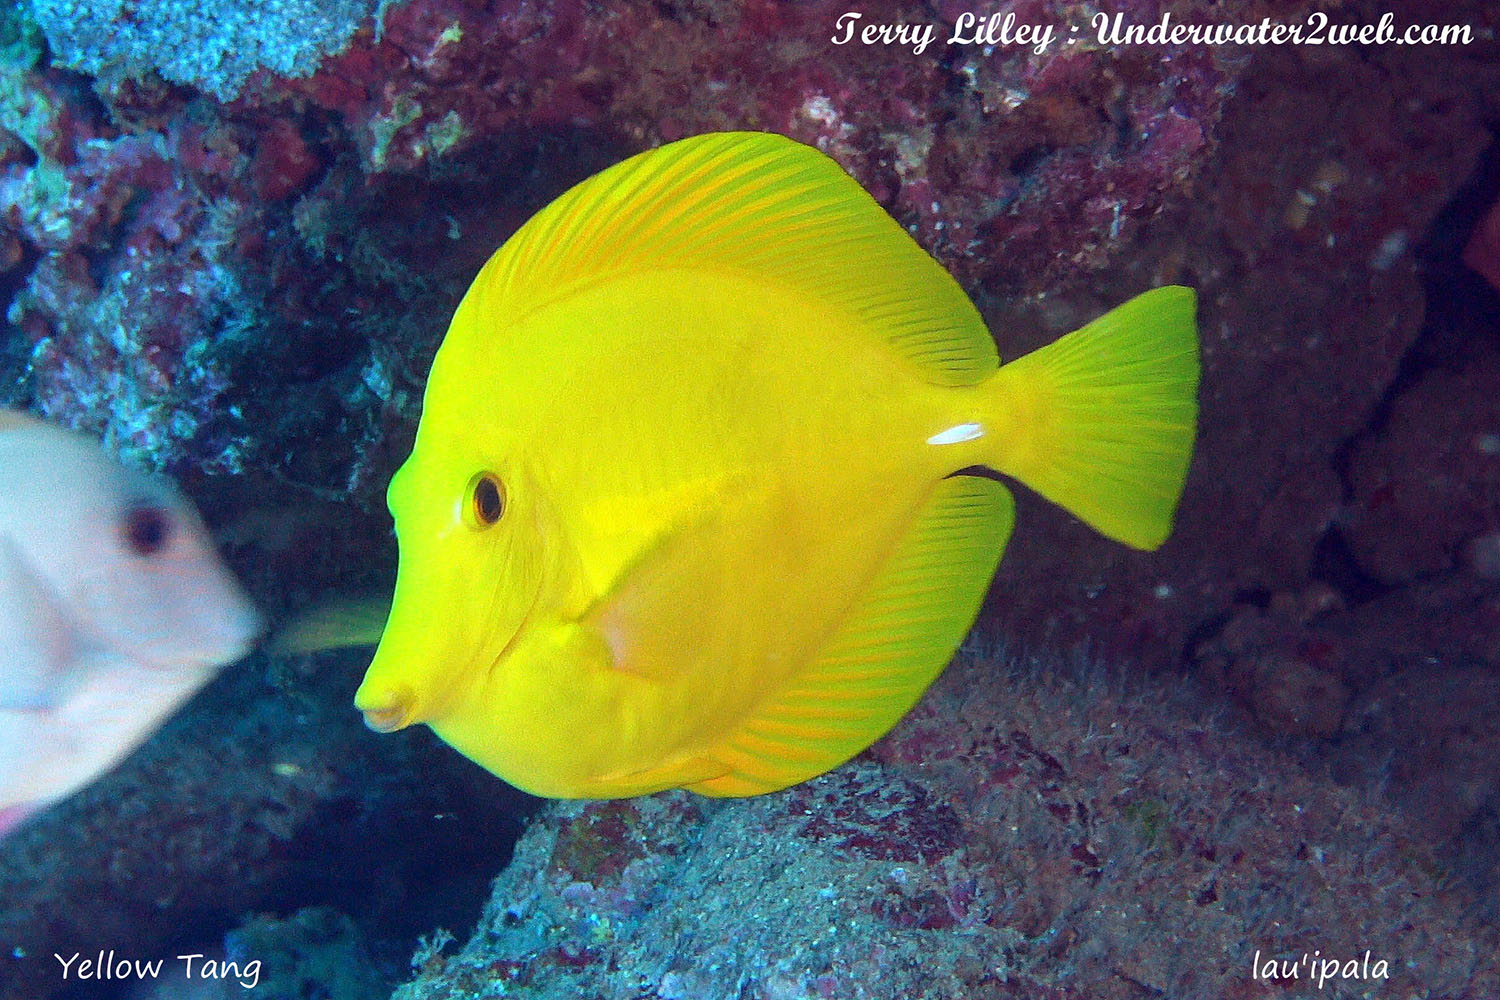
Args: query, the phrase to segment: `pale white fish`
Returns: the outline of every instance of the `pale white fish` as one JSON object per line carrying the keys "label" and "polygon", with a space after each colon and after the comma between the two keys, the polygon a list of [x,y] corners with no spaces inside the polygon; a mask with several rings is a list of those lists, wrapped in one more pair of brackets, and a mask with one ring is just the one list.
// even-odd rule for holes
{"label": "pale white fish", "polygon": [[262,618],[220,559],[195,508],[168,481],[125,468],[107,457],[95,441],[28,416],[0,410],[0,717],[0,835],[37,810],[76,791],[121,761],[224,665],[244,655],[262,631]]}

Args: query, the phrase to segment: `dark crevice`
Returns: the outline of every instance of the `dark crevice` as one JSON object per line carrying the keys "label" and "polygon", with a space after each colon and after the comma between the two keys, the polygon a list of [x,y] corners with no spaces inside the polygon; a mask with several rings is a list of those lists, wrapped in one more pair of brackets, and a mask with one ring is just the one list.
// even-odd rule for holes
{"label": "dark crevice", "polygon": [[[1438,367],[1459,368],[1474,358],[1479,341],[1500,339],[1500,294],[1460,260],[1465,246],[1491,206],[1500,200],[1500,142],[1492,142],[1469,181],[1461,188],[1414,249],[1425,300],[1424,326],[1400,360],[1397,373],[1373,408],[1365,425],[1340,444],[1333,457],[1334,472],[1339,476],[1346,504],[1354,498],[1350,462],[1360,446],[1385,431],[1396,400],[1426,373]],[[1487,126],[1492,135],[1500,131],[1500,123]]]}
{"label": "dark crevice", "polygon": [[17,244],[20,248],[20,257],[16,264],[8,269],[0,272],[0,318],[6,315],[15,296],[25,286],[34,267],[41,257],[40,251],[26,240],[17,238]]}
{"label": "dark crevice", "polygon": [[[1492,206],[1500,199],[1500,142],[1491,142],[1474,173],[1436,219],[1414,250],[1425,301],[1424,326],[1400,359],[1396,373],[1372,409],[1365,425],[1338,444],[1331,461],[1340,483],[1343,504],[1356,501],[1352,469],[1354,458],[1362,447],[1385,432],[1398,399],[1429,372],[1441,368],[1457,370],[1475,361],[1487,342],[1500,341],[1500,293],[1462,262],[1463,249]],[[1336,588],[1352,606],[1380,597],[1395,588],[1371,577],[1359,565],[1338,525],[1328,528],[1316,544],[1310,577]],[[1488,128],[1493,135],[1498,130],[1493,122]]]}
{"label": "dark crevice", "polygon": [[1255,607],[1261,610],[1269,608],[1273,595],[1269,589],[1263,587],[1243,588],[1235,593],[1232,604],[1236,606],[1246,605]]}
{"label": "dark crevice", "polygon": [[1315,544],[1309,577],[1313,580],[1324,583],[1339,592],[1349,606],[1359,605],[1380,597],[1395,589],[1392,585],[1383,583],[1370,575],[1360,566],[1342,532],[1335,526],[1329,526]]}
{"label": "dark crevice", "polygon": [[1190,674],[1199,659],[1199,651],[1203,645],[1216,637],[1230,621],[1239,605],[1236,600],[1225,609],[1200,621],[1187,632],[1178,657],[1178,668]]}
{"label": "dark crevice", "polygon": [[1218,635],[1241,608],[1253,607],[1263,611],[1269,608],[1273,594],[1268,588],[1243,588],[1235,593],[1226,608],[1204,619],[1189,629],[1182,644],[1178,659],[1179,668],[1190,673],[1199,657],[1200,648]]}
{"label": "dark crevice", "polygon": [[95,89],[93,77],[73,70],[50,64],[46,70],[46,79],[63,94],[69,113],[76,119],[84,120],[101,131],[107,131],[111,128],[112,118],[106,106]]}
{"label": "dark crevice", "polygon": [[1010,173],[1018,177],[1022,177],[1031,173],[1055,151],[1052,146],[1045,144],[1036,144],[1016,154],[1010,161],[1007,168]]}

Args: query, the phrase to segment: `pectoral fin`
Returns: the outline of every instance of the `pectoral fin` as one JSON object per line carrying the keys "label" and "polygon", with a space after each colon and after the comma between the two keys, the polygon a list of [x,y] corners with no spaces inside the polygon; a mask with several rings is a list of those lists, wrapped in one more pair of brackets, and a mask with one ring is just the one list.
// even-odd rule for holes
{"label": "pectoral fin", "polygon": [[664,679],[678,666],[689,661],[701,638],[698,626],[699,616],[689,613],[714,578],[716,568],[707,550],[709,532],[703,523],[682,526],[657,538],[654,545],[641,552],[634,563],[622,571],[610,589],[595,601],[581,622],[595,628],[609,650],[613,668],[640,676]]}
{"label": "pectoral fin", "polygon": [[702,609],[718,605],[713,595],[724,587],[725,541],[732,533],[727,529],[753,501],[746,474],[719,474],[639,497],[626,498],[600,505],[591,512],[600,539],[615,538],[612,567],[595,555],[592,575],[598,594],[579,621],[596,629],[609,649],[615,669],[642,676],[664,679],[693,658],[704,639]]}

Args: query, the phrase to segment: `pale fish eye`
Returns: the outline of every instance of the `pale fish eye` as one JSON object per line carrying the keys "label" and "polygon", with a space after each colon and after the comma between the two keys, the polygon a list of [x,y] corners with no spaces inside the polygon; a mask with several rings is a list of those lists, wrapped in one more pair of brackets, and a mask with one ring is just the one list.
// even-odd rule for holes
{"label": "pale fish eye", "polygon": [[123,539],[132,552],[143,557],[151,557],[160,551],[170,539],[172,526],[168,513],[163,508],[147,505],[130,508],[124,517],[121,528]]}

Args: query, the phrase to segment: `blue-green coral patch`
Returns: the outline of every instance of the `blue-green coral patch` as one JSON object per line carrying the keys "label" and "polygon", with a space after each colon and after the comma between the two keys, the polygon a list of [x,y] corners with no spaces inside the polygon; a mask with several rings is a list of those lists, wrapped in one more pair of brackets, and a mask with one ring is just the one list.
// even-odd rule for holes
{"label": "blue-green coral patch", "polygon": [[219,3],[190,0],[95,0],[82,4],[68,0],[33,0],[34,12],[59,64],[106,79],[115,76],[137,77],[153,70],[166,80],[195,87],[226,101],[235,98],[252,74],[263,68],[277,75],[300,78],[312,75],[325,57],[345,50],[357,30],[377,10],[375,0],[235,0]]}

